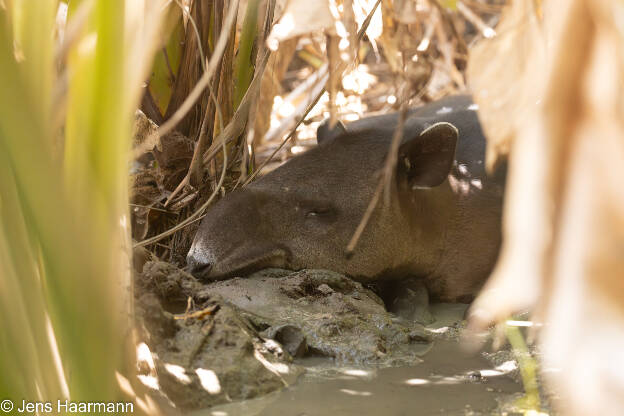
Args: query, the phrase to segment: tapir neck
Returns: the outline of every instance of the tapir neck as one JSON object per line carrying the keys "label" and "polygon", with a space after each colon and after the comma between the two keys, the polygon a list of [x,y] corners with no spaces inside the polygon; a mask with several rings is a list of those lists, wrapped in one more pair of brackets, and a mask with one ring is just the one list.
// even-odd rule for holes
{"label": "tapir neck", "polygon": [[[447,180],[441,186],[424,191],[418,190],[412,200],[411,213],[412,227],[415,237],[413,241],[413,257],[422,263],[414,270],[425,278],[428,289],[433,296],[446,301],[471,301],[471,295],[476,293],[491,270],[496,260],[501,241],[500,224],[502,195],[494,192],[458,192]],[[484,187],[489,187],[486,181]],[[422,220],[424,215],[427,221]]]}
{"label": "tapir neck", "polygon": [[415,189],[400,194],[407,195],[400,203],[403,215],[407,216],[406,221],[408,225],[402,233],[409,243],[407,259],[411,273],[419,277],[427,278],[438,270],[446,250],[449,233],[453,232],[454,223],[457,222],[457,199],[447,182],[439,186],[428,189]]}

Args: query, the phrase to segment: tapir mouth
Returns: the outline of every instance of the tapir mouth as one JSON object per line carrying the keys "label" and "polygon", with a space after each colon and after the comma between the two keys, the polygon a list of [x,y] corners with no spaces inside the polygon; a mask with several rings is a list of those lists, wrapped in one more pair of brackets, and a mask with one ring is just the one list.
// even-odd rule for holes
{"label": "tapir mouth", "polygon": [[284,268],[289,264],[289,250],[280,247],[254,256],[249,253],[234,253],[222,260],[217,262],[208,270],[198,278],[209,281],[223,280],[235,277],[241,277],[262,269],[271,267]]}

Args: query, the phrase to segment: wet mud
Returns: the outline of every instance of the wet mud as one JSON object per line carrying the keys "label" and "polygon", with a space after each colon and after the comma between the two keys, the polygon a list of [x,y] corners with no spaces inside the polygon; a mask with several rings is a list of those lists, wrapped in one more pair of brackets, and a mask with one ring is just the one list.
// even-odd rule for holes
{"label": "wet mud", "polygon": [[515,371],[515,362],[495,363],[484,355],[464,352],[458,341],[466,305],[454,304],[423,305],[417,315],[410,309],[409,320],[387,311],[385,304],[374,291],[342,275],[326,270],[291,271],[268,269],[246,277],[204,284],[169,263],[149,261],[136,278],[136,308],[141,337],[153,357],[142,362],[141,376],[145,384],[152,387],[170,414],[223,415],[421,414],[490,414],[522,391],[521,384],[506,375]]}

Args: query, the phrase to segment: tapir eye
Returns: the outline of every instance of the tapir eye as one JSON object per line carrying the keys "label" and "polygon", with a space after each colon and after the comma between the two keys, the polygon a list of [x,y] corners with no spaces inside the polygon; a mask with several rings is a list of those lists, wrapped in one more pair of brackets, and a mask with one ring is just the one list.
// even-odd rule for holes
{"label": "tapir eye", "polygon": [[307,210],[305,215],[306,219],[314,219],[331,220],[335,215],[335,211],[330,207],[318,207],[312,208]]}
{"label": "tapir eye", "polygon": [[314,209],[310,210],[306,213],[306,217],[309,218],[314,218],[324,216],[326,216],[332,212],[329,208],[322,208],[320,209]]}

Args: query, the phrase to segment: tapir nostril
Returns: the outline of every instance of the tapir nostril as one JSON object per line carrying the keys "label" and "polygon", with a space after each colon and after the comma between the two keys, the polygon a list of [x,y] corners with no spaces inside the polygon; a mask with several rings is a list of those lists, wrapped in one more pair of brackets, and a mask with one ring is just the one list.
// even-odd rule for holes
{"label": "tapir nostril", "polygon": [[212,267],[212,263],[201,262],[197,261],[194,257],[189,256],[187,259],[188,272],[197,278],[205,278],[208,274]]}
{"label": "tapir nostril", "polygon": [[202,278],[206,277],[212,267],[212,264],[199,264],[194,266],[191,270],[191,274],[195,276],[195,277]]}

